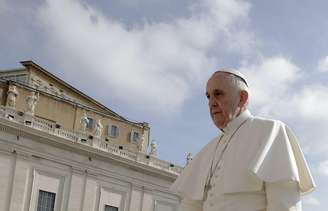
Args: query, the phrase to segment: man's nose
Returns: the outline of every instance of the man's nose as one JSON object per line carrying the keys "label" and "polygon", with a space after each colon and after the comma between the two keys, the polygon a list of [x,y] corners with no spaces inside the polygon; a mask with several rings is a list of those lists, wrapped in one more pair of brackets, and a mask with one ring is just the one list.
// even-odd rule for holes
{"label": "man's nose", "polygon": [[213,107],[217,106],[217,103],[213,97],[209,97],[208,102],[208,104],[210,108]]}

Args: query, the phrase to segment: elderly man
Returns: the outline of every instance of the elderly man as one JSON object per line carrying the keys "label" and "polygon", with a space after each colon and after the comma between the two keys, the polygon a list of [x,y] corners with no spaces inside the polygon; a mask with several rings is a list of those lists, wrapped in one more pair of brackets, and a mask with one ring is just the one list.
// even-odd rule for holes
{"label": "elderly man", "polygon": [[213,140],[204,147],[186,167],[182,173],[172,186],[171,190],[179,194],[183,199],[180,210],[187,211],[292,211],[301,211],[300,195],[313,191],[315,186],[302,152],[294,135],[288,127],[282,122],[252,116],[247,109],[249,97],[248,84],[246,79],[238,70],[224,69],[214,73],[208,81],[206,89],[210,114],[214,123],[221,131],[221,135]]}

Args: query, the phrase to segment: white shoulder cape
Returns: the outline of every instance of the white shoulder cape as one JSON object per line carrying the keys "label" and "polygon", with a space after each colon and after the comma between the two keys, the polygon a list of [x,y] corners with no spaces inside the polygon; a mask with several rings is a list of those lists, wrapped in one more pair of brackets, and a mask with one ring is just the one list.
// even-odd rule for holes
{"label": "white shoulder cape", "polygon": [[[224,156],[223,174],[224,184],[224,193],[243,192],[261,191],[264,182],[297,181],[302,194],[314,191],[315,185],[303,154],[295,136],[285,124],[279,121],[251,117],[240,129],[231,140]],[[204,189],[212,159],[214,155],[217,141],[217,137],[210,142],[197,154],[189,165],[185,167],[182,173],[170,188],[170,190],[177,193],[181,196],[194,200],[203,200],[204,194]]]}

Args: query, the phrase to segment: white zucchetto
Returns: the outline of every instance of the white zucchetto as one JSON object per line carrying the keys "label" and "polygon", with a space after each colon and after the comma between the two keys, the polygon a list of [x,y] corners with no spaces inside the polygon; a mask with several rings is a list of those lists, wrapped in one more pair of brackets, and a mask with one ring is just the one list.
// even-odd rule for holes
{"label": "white zucchetto", "polygon": [[214,73],[217,73],[222,72],[231,74],[236,76],[242,80],[246,85],[247,86],[249,86],[246,78],[245,75],[238,71],[234,69],[228,68],[222,68],[224,69],[220,69]]}

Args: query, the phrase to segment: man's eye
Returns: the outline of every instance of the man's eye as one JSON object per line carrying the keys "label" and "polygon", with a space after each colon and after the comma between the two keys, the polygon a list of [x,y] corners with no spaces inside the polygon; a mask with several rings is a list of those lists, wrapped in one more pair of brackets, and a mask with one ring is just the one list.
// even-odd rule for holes
{"label": "man's eye", "polygon": [[210,97],[208,93],[205,94],[207,99],[211,98]]}
{"label": "man's eye", "polygon": [[213,93],[215,94],[213,95],[217,96],[221,96],[222,94],[223,93],[218,91]]}

